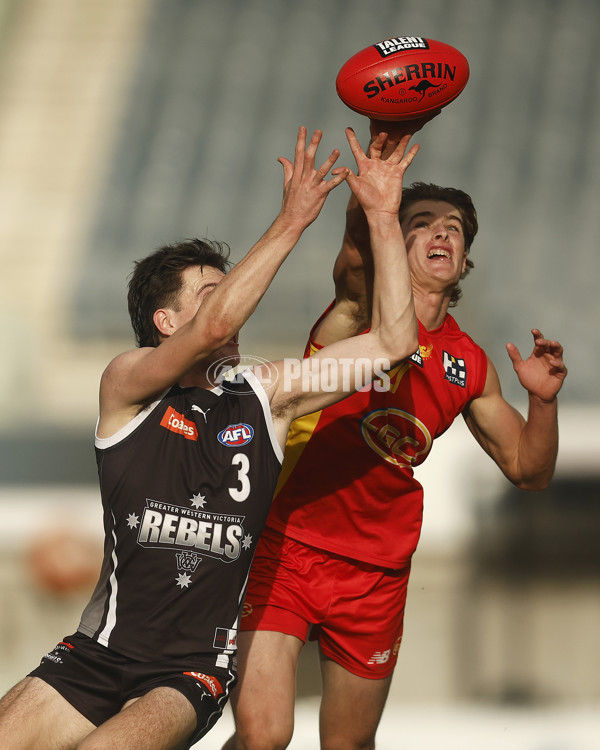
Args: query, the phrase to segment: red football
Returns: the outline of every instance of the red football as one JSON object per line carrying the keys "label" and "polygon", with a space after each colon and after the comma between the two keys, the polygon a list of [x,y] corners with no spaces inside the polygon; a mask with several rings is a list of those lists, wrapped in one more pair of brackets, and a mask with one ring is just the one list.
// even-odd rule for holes
{"label": "red football", "polygon": [[372,119],[396,121],[420,118],[436,111],[450,103],[462,92],[469,78],[469,66],[466,57],[455,48],[445,43],[420,37],[404,36],[384,40],[368,47],[353,55],[341,68],[336,79],[336,89],[339,96],[346,105],[355,111]]}

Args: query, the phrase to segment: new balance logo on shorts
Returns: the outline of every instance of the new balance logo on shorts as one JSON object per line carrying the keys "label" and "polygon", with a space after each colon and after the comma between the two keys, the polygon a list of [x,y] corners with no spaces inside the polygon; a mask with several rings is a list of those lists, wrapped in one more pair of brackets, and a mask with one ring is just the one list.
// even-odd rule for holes
{"label": "new balance logo on shorts", "polygon": [[368,664],[385,664],[389,659],[391,654],[391,650],[389,649],[384,651],[376,651],[371,657],[368,662]]}

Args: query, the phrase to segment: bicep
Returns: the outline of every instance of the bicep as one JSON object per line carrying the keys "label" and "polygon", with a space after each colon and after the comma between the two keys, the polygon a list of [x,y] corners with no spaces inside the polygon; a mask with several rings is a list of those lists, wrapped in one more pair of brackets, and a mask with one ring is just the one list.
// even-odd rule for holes
{"label": "bicep", "polygon": [[463,415],[469,429],[479,444],[492,458],[506,475],[511,475],[511,468],[517,457],[520,439],[525,423],[523,416],[503,398],[497,372],[489,359],[485,386],[481,395],[473,400]]}

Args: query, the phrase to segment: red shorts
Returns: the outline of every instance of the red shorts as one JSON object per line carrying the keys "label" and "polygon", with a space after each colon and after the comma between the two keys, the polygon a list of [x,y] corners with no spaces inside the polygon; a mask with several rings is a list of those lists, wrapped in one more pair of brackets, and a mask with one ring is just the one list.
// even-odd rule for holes
{"label": "red shorts", "polygon": [[402,637],[405,605],[410,566],[400,570],[390,570],[347,558],[311,547],[267,529],[259,540],[251,571],[240,629],[244,631],[266,630],[292,635],[306,642],[307,638],[318,641],[323,654],[357,676],[373,679],[385,678],[393,673]]}

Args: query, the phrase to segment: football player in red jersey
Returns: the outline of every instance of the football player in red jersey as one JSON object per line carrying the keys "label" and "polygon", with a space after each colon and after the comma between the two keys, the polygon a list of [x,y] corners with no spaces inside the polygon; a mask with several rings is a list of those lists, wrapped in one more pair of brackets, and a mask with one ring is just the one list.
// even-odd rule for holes
{"label": "football player in red jersey", "polygon": [[[533,328],[533,352],[524,360],[514,344],[507,344],[508,354],[529,401],[527,420],[503,398],[496,369],[480,347],[462,332],[448,311],[460,296],[459,283],[472,265],[467,254],[479,226],[470,196],[459,190],[419,183],[403,191],[400,218],[407,250],[419,329],[419,349],[411,359],[391,372],[388,392],[364,391],[292,425],[275,499],[253,563],[239,642],[241,679],[232,696],[236,731],[223,750],[269,750],[286,747],[292,737],[296,671],[299,654],[307,637],[319,641],[323,689],[320,713],[321,747],[325,750],[363,750],[375,747],[375,734],[385,704],[402,635],[404,608],[411,558],[419,539],[422,516],[422,490],[411,469],[425,459],[433,442],[461,412],[473,436],[511,482],[525,490],[544,489],[553,475],[558,443],[557,396],[566,375],[562,346]],[[342,247],[334,267],[335,301],[312,329],[307,355],[337,340],[370,328],[369,302],[372,291],[372,259],[362,210],[351,196]],[[372,123],[371,136],[397,127],[390,135],[389,145],[424,123],[386,123]]]}

